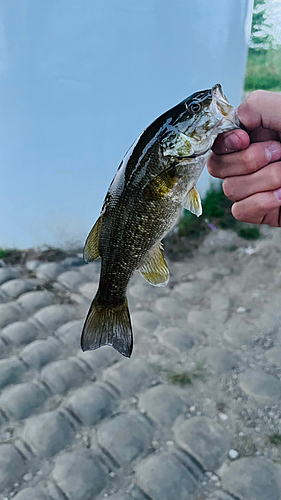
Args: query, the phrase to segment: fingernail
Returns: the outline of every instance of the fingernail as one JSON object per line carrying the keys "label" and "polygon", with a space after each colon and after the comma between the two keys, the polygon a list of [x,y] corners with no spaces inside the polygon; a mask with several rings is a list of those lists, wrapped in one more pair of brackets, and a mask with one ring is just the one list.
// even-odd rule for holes
{"label": "fingernail", "polygon": [[278,188],[280,189],[274,191],[274,195],[278,201],[281,201],[281,188]]}
{"label": "fingernail", "polygon": [[234,133],[232,133],[224,138],[224,143],[225,147],[229,150],[235,151],[241,149],[241,141],[239,137]]}
{"label": "fingernail", "polygon": [[265,149],[266,157],[269,162],[275,161],[281,158],[281,145],[277,143],[272,143]]}

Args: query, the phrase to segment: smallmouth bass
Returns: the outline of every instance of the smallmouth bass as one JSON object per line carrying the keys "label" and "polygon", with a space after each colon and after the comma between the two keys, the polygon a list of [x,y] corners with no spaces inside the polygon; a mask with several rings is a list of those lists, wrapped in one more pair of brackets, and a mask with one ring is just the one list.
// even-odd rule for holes
{"label": "smallmouth bass", "polygon": [[153,286],[163,286],[168,283],[169,273],[162,250],[161,240],[169,232],[176,222],[183,207],[200,217],[202,213],[201,199],[195,186],[211,152],[211,148],[218,134],[227,131],[243,127],[235,111],[223,93],[221,85],[217,84],[210,89],[196,92],[156,119],[139,137],[127,152],[118,169],[106,195],[100,216],[89,234],[84,247],[84,261],[90,262],[101,256],[101,270],[99,288],[93,300],[84,324],[81,341],[81,346],[83,351],[96,349],[104,345],[111,345],[124,356],[130,357],[133,345],[132,327],[126,297],[126,290],[133,272],[138,269],[142,276]]}

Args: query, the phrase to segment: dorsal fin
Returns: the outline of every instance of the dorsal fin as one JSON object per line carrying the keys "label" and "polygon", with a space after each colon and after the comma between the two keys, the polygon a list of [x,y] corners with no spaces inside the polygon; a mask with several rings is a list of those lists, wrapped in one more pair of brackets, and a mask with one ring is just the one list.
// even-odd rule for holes
{"label": "dorsal fin", "polygon": [[102,221],[103,216],[101,215],[96,222],[89,234],[86,241],[84,248],[83,255],[84,261],[88,263],[89,262],[93,261],[100,256],[98,246],[101,227]]}
{"label": "dorsal fin", "polygon": [[164,286],[168,283],[169,279],[169,272],[162,250],[162,243],[152,252],[139,270],[139,271],[146,281],[155,286]]}

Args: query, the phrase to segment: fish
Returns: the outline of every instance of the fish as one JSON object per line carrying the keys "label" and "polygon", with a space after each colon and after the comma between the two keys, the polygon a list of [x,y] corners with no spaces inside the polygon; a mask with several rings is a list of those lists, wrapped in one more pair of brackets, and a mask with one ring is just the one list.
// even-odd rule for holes
{"label": "fish", "polygon": [[242,127],[236,111],[226,98],[220,84],[216,84],[211,89],[195,92],[160,116],[144,130],[126,153],[109,187],[98,219],[87,237],[83,254],[85,262],[91,262],[100,257],[101,263],[99,286],[96,294],[90,306],[83,328],[81,339],[82,351],[93,350],[105,345],[110,345],[125,357],[130,357],[133,349],[133,338],[132,327],[126,294],[127,286],[136,269],[149,284],[156,286],[165,286],[169,280],[169,272],[163,252],[162,238],[174,227],[184,207],[199,217],[202,213],[202,204],[196,185],[211,152],[211,148],[218,134]]}

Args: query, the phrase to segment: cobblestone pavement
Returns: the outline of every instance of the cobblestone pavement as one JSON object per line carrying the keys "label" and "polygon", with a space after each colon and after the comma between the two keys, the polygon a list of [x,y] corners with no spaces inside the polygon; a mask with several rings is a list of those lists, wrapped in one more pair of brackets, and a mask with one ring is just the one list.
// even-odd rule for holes
{"label": "cobblestone pavement", "polygon": [[26,266],[0,264],[0,499],[24,500],[201,500],[281,500],[281,300],[281,231],[264,228],[264,238],[250,245],[231,232],[219,231],[210,234],[191,259],[169,263],[172,278],[166,288],[151,287],[136,272],[128,290],[135,344],[132,359],[125,359],[108,346],[87,354],[80,351],[80,338],[83,321],[98,284],[99,261],[85,266],[80,258],[67,258],[60,262],[27,261]]}

